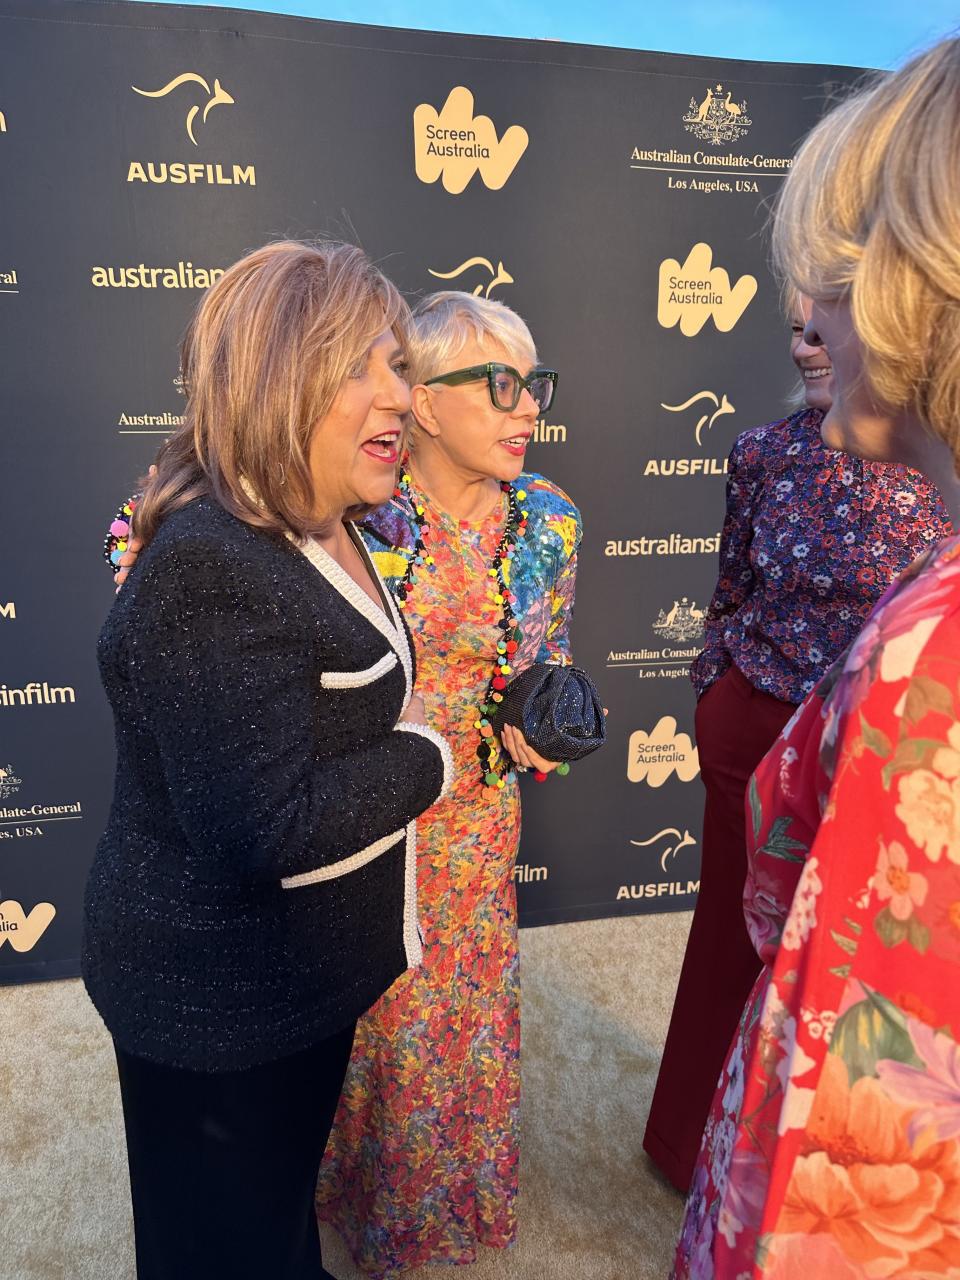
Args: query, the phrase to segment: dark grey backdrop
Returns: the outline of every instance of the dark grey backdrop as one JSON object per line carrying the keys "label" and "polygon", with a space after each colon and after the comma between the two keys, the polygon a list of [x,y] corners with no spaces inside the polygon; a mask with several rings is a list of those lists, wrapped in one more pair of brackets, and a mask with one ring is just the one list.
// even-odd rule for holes
{"label": "dark grey backdrop", "polygon": [[[685,551],[678,539],[715,538],[723,520],[723,462],[736,432],[780,414],[792,381],[775,286],[765,267],[764,211],[785,170],[755,170],[754,157],[789,157],[832,93],[855,75],[847,69],[762,64],[342,25],[234,11],[71,0],[0,0],[0,330],[3,354],[0,555],[0,982],[76,973],[83,880],[107,812],[114,771],[110,715],[98,682],[93,648],[113,588],[98,551],[105,524],[163,439],[163,415],[180,413],[175,346],[199,292],[190,288],[94,287],[94,267],[222,267],[271,236],[331,233],[357,238],[411,296],[447,284],[431,275],[480,257],[448,285],[490,290],[529,321],[544,358],[561,369],[560,393],[528,462],[567,488],[583,510],[585,529],[574,633],[576,659],[595,674],[610,712],[608,748],[545,787],[525,783],[523,844],[517,875],[523,924],[691,907],[698,882],[701,792],[685,747],[657,749],[670,776],[627,780],[628,746],[638,761],[637,734],[693,735],[693,697],[684,673],[716,572],[713,549]],[[440,110],[453,87],[467,86],[500,135],[518,123],[530,143],[501,190],[488,189],[478,173],[457,196],[415,174],[413,111],[423,102]],[[694,337],[658,323],[659,264],[708,243],[714,266],[758,279],[757,294],[727,333],[709,317]],[[130,163],[214,165],[255,169],[256,183],[129,182]],[[48,901],[57,914],[32,946],[30,910]],[[195,77],[154,99],[133,90],[158,91],[183,74]],[[660,555],[640,539],[667,539]]]}

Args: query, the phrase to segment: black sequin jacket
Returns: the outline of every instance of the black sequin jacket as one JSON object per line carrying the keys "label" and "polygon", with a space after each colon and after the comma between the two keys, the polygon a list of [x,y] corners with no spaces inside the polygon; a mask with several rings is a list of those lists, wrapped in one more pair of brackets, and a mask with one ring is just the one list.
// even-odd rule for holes
{"label": "black sequin jacket", "polygon": [[396,723],[413,687],[414,669],[409,635],[392,599],[387,616],[315,542],[300,550],[288,539],[263,533],[232,517],[211,499],[200,499],[167,518],[120,593],[99,636],[101,677],[114,713],[119,768],[108,826],[98,846],[86,890],[83,974],[88,992],[116,1041],[127,1051],[158,1062],[206,1071],[240,1069],[306,1048],[354,1021],[420,954],[416,909],[415,819],[449,785],[451,762],[446,742],[427,728]]}

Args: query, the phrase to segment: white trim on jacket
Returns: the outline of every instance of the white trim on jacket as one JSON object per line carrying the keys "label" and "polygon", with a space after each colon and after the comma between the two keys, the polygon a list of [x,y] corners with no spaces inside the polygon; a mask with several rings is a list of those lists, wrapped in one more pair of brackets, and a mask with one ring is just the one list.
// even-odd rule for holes
{"label": "white trim on jacket", "polygon": [[373,666],[359,671],[334,671],[322,673],[320,677],[321,686],[326,689],[356,689],[375,682],[397,666],[398,660],[396,652],[392,650],[384,654]]}
{"label": "white trim on jacket", "polygon": [[[400,661],[405,677],[405,706],[413,692],[413,663],[409,639],[397,605],[353,524],[348,527],[368,570],[378,583],[390,611],[389,616],[315,539],[309,539],[299,548],[306,558],[336,590],[384,636],[393,650],[364,671],[327,672],[321,675],[321,686],[327,689],[345,689],[361,687],[382,677]],[[280,883],[284,889],[293,889],[326,881],[354,871],[386,852],[401,838],[405,838],[403,937],[408,969],[422,963],[422,937],[418,919],[416,823],[412,820],[406,828],[386,836],[348,857],[314,870],[283,878]],[[399,731],[416,733],[428,739],[440,752],[443,765],[443,781],[438,801],[446,795],[453,782],[454,766],[451,748],[442,735],[425,725],[401,722],[394,727]]]}
{"label": "white trim on jacket", "polygon": [[335,589],[383,635],[397,655],[402,665],[405,678],[405,706],[413,692],[413,663],[408,639],[395,602],[365,547],[355,526],[351,524],[347,527],[352,531],[352,539],[361,551],[366,567],[379,585],[390,610],[389,616],[314,538],[307,539],[298,549]]}

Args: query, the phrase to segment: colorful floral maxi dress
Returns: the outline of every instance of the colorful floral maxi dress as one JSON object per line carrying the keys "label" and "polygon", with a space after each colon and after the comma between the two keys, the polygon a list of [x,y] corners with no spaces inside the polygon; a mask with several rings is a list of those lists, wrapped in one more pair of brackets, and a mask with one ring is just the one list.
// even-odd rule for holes
{"label": "colorful floral maxi dress", "polygon": [[880,602],[851,648],[799,710],[753,777],[749,797],[750,870],[744,899],[749,928],[765,965],[727,1059],[704,1136],[676,1259],[676,1279],[762,1280],[960,1277],[960,808],[960,538],[945,541]]}
{"label": "colorful floral maxi dress", "polygon": [[[483,799],[476,720],[494,668],[502,614],[488,571],[506,522],[505,499],[481,523],[457,522],[411,493],[425,508],[432,574],[425,565],[418,571],[404,610],[415,641],[418,691],[423,695],[429,724],[448,739],[458,772],[451,792],[418,822],[418,898],[425,953],[422,966],[405,974],[358,1023],[355,1045],[318,1184],[318,1215],[339,1230],[361,1268],[378,1277],[432,1262],[470,1263],[480,1244],[502,1248],[515,1238],[520,1080],[519,987],[514,866],[520,834],[520,799],[517,781],[508,782],[494,800]],[[578,511],[558,488],[540,476],[525,474],[516,482],[528,514],[527,532],[518,545],[509,584],[523,637],[512,664],[514,674],[537,660],[567,664],[580,524]],[[415,533],[411,504],[401,496],[374,513],[362,531],[381,574],[394,590],[405,572]]]}

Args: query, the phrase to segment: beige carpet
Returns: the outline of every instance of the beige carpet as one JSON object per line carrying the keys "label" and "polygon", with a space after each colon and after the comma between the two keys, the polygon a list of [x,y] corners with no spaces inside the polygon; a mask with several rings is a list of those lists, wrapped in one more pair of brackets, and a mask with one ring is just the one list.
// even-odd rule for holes
{"label": "beige carpet", "polygon": [[[690,918],[687,913],[539,928],[522,932],[524,1136],[518,1245],[507,1252],[487,1251],[476,1265],[455,1270],[427,1268],[406,1274],[425,1280],[662,1280],[667,1274],[682,1207],[681,1198],[653,1172],[641,1150],[642,1133]],[[118,1092],[109,1039],[77,981],[0,988],[0,1277],[4,1280],[133,1280],[132,1238]],[[324,1235],[326,1265],[341,1280],[361,1280],[335,1236]]]}

